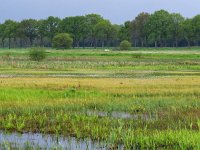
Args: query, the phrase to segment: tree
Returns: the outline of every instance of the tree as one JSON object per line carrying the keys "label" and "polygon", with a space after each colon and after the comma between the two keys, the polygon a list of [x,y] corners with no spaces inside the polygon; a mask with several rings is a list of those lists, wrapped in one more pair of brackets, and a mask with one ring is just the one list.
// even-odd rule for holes
{"label": "tree", "polygon": [[46,27],[44,28],[46,28],[45,32],[46,30],[46,35],[50,40],[51,44],[54,37],[58,32],[59,31],[58,26],[59,28],[59,23],[61,22],[60,18],[51,16],[49,17],[45,20],[45,23]]}
{"label": "tree", "polygon": [[126,40],[130,40],[131,39],[130,36],[131,38],[130,33],[131,35],[130,30],[130,24],[131,22],[130,21],[126,21],[123,26],[122,24],[120,27],[119,33],[118,31],[118,36],[120,41]]}
{"label": "tree", "polygon": [[135,47],[136,45],[136,41],[139,41],[140,42],[142,47],[144,46],[144,42],[146,46],[146,43],[147,35],[144,29],[145,29],[145,27],[149,19],[150,15],[147,13],[143,13],[145,12],[141,13],[130,23],[130,27],[131,37],[133,40],[134,42],[135,40]]}
{"label": "tree", "polygon": [[125,40],[121,42],[120,45],[120,49],[123,50],[129,50],[131,47],[131,43],[129,41]]}
{"label": "tree", "polygon": [[102,16],[95,14],[89,14],[85,16],[85,20],[84,25],[85,27],[83,33],[84,31],[84,36],[86,40],[87,43],[88,41],[89,45],[89,46],[93,46],[95,47],[97,45],[96,40],[95,27],[98,23],[104,20]]}
{"label": "tree", "polygon": [[39,38],[40,42],[40,46],[44,46],[44,38],[46,35],[46,24],[45,20],[39,20],[37,23],[37,37]]}
{"label": "tree", "polygon": [[23,36],[28,38],[30,42],[30,46],[34,45],[33,44],[34,39],[37,37],[37,21],[33,19],[26,19],[28,20],[24,20],[20,23],[19,28],[19,33],[17,34],[22,34],[19,36],[23,37]]}
{"label": "tree", "polygon": [[137,46],[151,46],[155,45],[155,47],[171,46],[196,45],[200,45],[200,15],[195,16],[194,18],[186,19],[178,13],[170,13],[164,10],[160,10],[155,12],[152,14],[145,13],[141,13],[132,21],[127,21],[122,25],[111,24],[110,20],[106,20],[101,16],[97,14],[90,14],[82,16],[67,17],[61,20],[60,18],[51,16],[44,20],[25,19],[20,22],[18,22],[11,20],[7,20],[2,24],[0,24],[0,34],[1,46],[4,47],[8,45],[9,48],[17,46],[22,47],[30,46],[34,45],[47,46],[52,47],[53,38],[59,33],[69,33],[73,39],[73,47],[84,47],[111,46],[113,47],[119,45],[120,41],[125,41],[123,40],[131,41],[132,45]]}
{"label": "tree", "polygon": [[111,23],[107,20],[103,20],[101,21],[95,25],[94,29],[95,31],[95,36],[96,40],[100,41],[101,42],[101,46],[104,47],[106,42],[112,37],[112,34],[114,30]]}
{"label": "tree", "polygon": [[192,23],[191,27],[192,25],[191,29],[192,27],[193,29],[194,36],[193,34],[194,37],[193,37],[197,43],[197,45],[199,45],[200,37],[200,15],[198,15],[193,18],[191,23]]}
{"label": "tree", "polygon": [[183,23],[182,21],[181,27],[183,32],[183,36],[185,40],[186,39],[188,47],[192,46],[191,45],[191,41],[195,40],[194,39],[194,29],[192,23],[192,19],[186,19]]}
{"label": "tree", "polygon": [[74,17],[67,17],[62,20],[59,27],[60,31],[60,32],[69,33],[71,34],[74,40],[74,42],[73,46],[79,47],[80,41],[83,40],[84,34],[84,28],[87,26],[84,26],[85,17],[83,16],[78,16]]}
{"label": "tree", "polygon": [[73,40],[69,34],[65,33],[59,33],[61,34],[57,34],[53,39],[53,46],[54,48],[63,49],[71,48],[73,43]]}
{"label": "tree", "polygon": [[154,42],[156,47],[157,47],[159,43],[161,47],[164,46],[166,46],[166,42],[169,37],[171,22],[172,22],[171,19],[170,15],[167,11],[163,10],[159,10],[161,11],[156,11],[155,13],[151,15],[148,22],[146,23],[145,30],[147,32],[148,36],[148,40],[151,42],[155,41]]}
{"label": "tree", "polygon": [[6,38],[5,34],[4,30],[5,32],[5,24],[0,24],[0,36],[2,44],[2,47],[4,47],[5,39]]}
{"label": "tree", "polygon": [[108,37],[108,42],[109,46],[117,46],[119,42],[118,33],[120,29],[120,26],[115,24],[113,25],[112,25],[110,29],[110,33]]}
{"label": "tree", "polygon": [[5,27],[4,30],[5,37],[8,38],[9,44],[8,43],[9,46],[9,50],[11,46],[11,38],[14,38],[16,35],[17,26],[17,22],[10,20],[6,20],[4,24]]}
{"label": "tree", "polygon": [[172,13],[171,16],[172,20],[171,29],[171,37],[173,40],[174,42],[175,40],[175,46],[178,47],[178,43],[181,38],[182,32],[181,24],[183,23],[184,19],[184,17],[177,13]]}

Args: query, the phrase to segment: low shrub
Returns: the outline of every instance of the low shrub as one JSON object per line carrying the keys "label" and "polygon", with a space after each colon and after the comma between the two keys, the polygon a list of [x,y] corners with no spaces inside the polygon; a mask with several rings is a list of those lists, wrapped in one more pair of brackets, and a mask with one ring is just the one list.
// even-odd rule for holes
{"label": "low shrub", "polygon": [[53,42],[53,47],[59,49],[67,49],[72,47],[73,41],[72,36],[71,38],[70,34],[65,33],[61,33],[59,34],[58,34],[54,37]]}
{"label": "low shrub", "polygon": [[42,48],[31,48],[30,53],[29,51],[29,56],[31,60],[36,61],[41,61],[45,59],[46,57],[46,53],[44,49]]}
{"label": "low shrub", "polygon": [[120,45],[120,50],[130,50],[131,46],[131,43],[129,41],[125,40],[121,42]]}

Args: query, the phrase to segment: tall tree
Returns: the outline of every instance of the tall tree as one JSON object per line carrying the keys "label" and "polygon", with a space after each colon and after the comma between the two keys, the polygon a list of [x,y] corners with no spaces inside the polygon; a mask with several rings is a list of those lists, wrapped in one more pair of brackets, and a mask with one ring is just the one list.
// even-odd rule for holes
{"label": "tall tree", "polygon": [[89,44],[89,46],[95,46],[96,42],[94,41],[96,41],[95,30],[95,26],[100,22],[104,20],[102,16],[95,14],[89,14],[85,16],[85,19],[84,26],[85,24],[84,33],[86,40],[86,42],[90,43]]}
{"label": "tall tree", "polygon": [[185,18],[178,13],[172,13],[171,16],[172,21],[171,26],[171,38],[172,38],[174,42],[176,47],[178,47],[178,43],[181,38],[182,32],[183,32],[181,26],[182,22],[183,24],[184,19]]}
{"label": "tall tree", "polygon": [[19,28],[19,34],[22,34],[19,36],[23,37],[23,36],[28,38],[30,43],[30,46],[34,45],[33,44],[34,39],[37,37],[37,21],[33,19],[28,19],[24,20],[20,23]]}
{"label": "tall tree", "polygon": [[60,26],[59,28],[61,32],[70,33],[72,36],[74,40],[74,44],[73,45],[77,47],[79,47],[80,41],[83,40],[84,34],[83,36],[84,32],[83,33],[85,26],[84,22],[85,24],[85,17],[83,16],[77,16],[75,17],[67,17],[65,18],[61,21]]}
{"label": "tall tree", "polygon": [[148,39],[150,42],[154,41],[155,43],[155,47],[157,47],[159,42],[161,47],[164,46],[166,46],[166,42],[169,37],[169,35],[171,23],[172,22],[171,19],[170,15],[167,11],[163,10],[158,10],[160,11],[157,11],[153,14],[150,16],[149,20],[146,25],[145,28],[146,31],[148,35]]}
{"label": "tall tree", "polygon": [[192,20],[192,26],[194,34],[193,36],[195,36],[193,38],[195,39],[195,43],[197,43],[197,47],[199,45],[200,37],[200,15],[195,16]]}
{"label": "tall tree", "polygon": [[187,19],[183,22],[182,22],[181,26],[183,33],[183,37],[187,42],[188,47],[192,46],[191,45],[191,43],[194,39],[194,30],[192,22],[192,19]]}
{"label": "tall tree", "polygon": [[130,26],[131,28],[130,24],[131,22],[130,21],[126,21],[123,25],[120,26],[120,31],[119,29],[118,35],[120,42],[126,40],[130,41],[131,37]]}
{"label": "tall tree", "polygon": [[59,24],[61,21],[61,19],[57,17],[49,16],[51,17],[49,17],[45,20],[46,28],[46,35],[50,40],[51,44],[52,42],[52,41],[55,35],[58,33],[59,29],[58,26],[59,28]]}
{"label": "tall tree", "polygon": [[5,25],[4,32],[6,38],[8,38],[8,40],[9,50],[11,47],[11,39],[16,37],[16,33],[17,29],[18,26],[16,25],[18,25],[17,22],[10,20],[6,20],[4,24]]}
{"label": "tall tree", "polygon": [[47,33],[46,32],[46,24],[45,20],[39,20],[37,23],[37,37],[38,37],[40,42],[40,46],[44,46],[44,37],[45,37]]}
{"label": "tall tree", "polygon": [[5,29],[5,24],[0,24],[0,36],[2,44],[2,47],[4,47],[6,35],[5,37],[5,31],[4,33]]}
{"label": "tall tree", "polygon": [[200,15],[194,16],[196,17],[190,19],[186,19],[178,13],[170,13],[164,10],[160,10],[155,12],[152,14],[145,13],[141,13],[132,21],[127,21],[122,25],[113,25],[110,21],[105,19],[99,15],[95,14],[90,14],[83,16],[66,17],[62,21],[60,18],[51,16],[44,20],[25,19],[20,22],[16,22],[11,20],[7,20],[2,24],[0,24],[0,35],[1,45],[4,47],[8,45],[9,48],[13,47],[13,43],[18,46],[19,42],[21,47],[36,44],[42,46],[51,46],[53,37],[59,33],[70,33],[74,40],[73,46],[83,46],[83,47],[87,46],[91,47],[102,46],[114,46],[118,45],[120,41],[126,40],[130,41],[136,46],[151,46],[155,45],[155,47],[160,46],[160,47],[167,46],[192,45],[200,45]]}
{"label": "tall tree", "polygon": [[119,39],[119,32],[121,28],[119,25],[115,24],[113,25],[112,25],[111,29],[110,33],[111,31],[109,39],[109,46],[116,47],[114,46],[118,46],[121,41]]}
{"label": "tall tree", "polygon": [[144,42],[146,44],[147,35],[144,29],[149,19],[150,15],[147,13],[143,13],[145,12],[141,13],[131,22],[130,27],[131,37],[134,41],[138,41],[140,42],[142,47],[144,46]]}
{"label": "tall tree", "polygon": [[101,21],[100,22],[96,24],[94,30],[95,28],[95,36],[97,40],[101,42],[101,46],[104,47],[106,42],[107,45],[107,42],[110,38],[112,35],[113,31],[114,31],[111,23],[107,20],[103,20]]}

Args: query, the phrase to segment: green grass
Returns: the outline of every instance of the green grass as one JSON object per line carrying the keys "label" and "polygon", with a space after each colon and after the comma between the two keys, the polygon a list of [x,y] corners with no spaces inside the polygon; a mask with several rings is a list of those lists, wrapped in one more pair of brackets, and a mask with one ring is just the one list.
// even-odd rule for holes
{"label": "green grass", "polygon": [[[55,134],[75,137],[79,139],[89,138],[93,140],[102,141],[115,147],[120,144],[124,145],[126,149],[200,149],[200,58],[200,53],[199,48],[188,49],[184,48],[173,49],[169,48],[157,49],[146,48],[140,49],[135,49],[132,51],[117,51],[105,52],[101,49],[96,50],[88,49],[79,49],[62,51],[58,50],[47,50],[47,59],[41,62],[30,61],[28,57],[28,49],[6,50],[0,50],[0,130],[14,132],[34,132]],[[123,117],[124,114],[131,117]]]}
{"label": "green grass", "polygon": [[89,50],[83,49],[77,50],[47,50],[47,59],[41,62],[34,62],[29,60],[28,53],[29,49],[19,49],[17,50],[1,50],[0,53],[1,60],[0,61],[0,69],[2,75],[47,75],[57,75],[59,74],[63,75],[67,74],[72,75],[83,77],[85,75],[104,77],[144,77],[167,76],[172,76],[199,75],[200,65],[199,56],[200,58],[200,52],[195,50],[173,51],[158,51],[115,51],[105,52],[102,50]]}

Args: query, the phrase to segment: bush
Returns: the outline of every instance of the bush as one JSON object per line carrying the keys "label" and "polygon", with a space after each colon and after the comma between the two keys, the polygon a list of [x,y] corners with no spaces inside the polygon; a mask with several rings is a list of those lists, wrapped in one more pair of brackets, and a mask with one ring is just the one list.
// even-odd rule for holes
{"label": "bush", "polygon": [[46,53],[44,49],[42,48],[32,48],[30,51],[29,56],[31,60],[36,61],[41,61],[45,59],[46,57]]}
{"label": "bush", "polygon": [[66,33],[62,33],[58,34],[54,37],[53,42],[53,47],[59,49],[67,49],[72,47],[73,41],[72,37],[68,34]]}
{"label": "bush", "polygon": [[129,41],[125,40],[121,42],[120,45],[120,50],[129,50],[131,47],[131,43]]}

